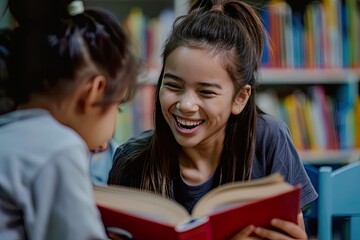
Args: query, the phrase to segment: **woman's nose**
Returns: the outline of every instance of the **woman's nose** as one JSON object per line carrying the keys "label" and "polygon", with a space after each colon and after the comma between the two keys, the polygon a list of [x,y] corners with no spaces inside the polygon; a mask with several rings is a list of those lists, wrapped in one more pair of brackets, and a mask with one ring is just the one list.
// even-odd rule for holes
{"label": "woman's nose", "polygon": [[179,99],[176,105],[176,108],[183,112],[195,112],[199,110],[198,104],[196,102],[196,98],[192,95],[194,94],[183,94]]}

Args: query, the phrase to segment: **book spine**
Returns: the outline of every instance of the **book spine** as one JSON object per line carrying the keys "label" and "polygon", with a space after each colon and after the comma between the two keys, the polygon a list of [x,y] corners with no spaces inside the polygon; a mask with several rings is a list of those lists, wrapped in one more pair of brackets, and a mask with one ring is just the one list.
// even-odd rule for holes
{"label": "book spine", "polygon": [[207,221],[205,222],[200,224],[195,227],[192,228],[182,232],[178,232],[178,236],[177,239],[180,240],[193,240],[197,239],[206,240],[210,240],[214,239],[212,237],[211,226],[209,222]]}

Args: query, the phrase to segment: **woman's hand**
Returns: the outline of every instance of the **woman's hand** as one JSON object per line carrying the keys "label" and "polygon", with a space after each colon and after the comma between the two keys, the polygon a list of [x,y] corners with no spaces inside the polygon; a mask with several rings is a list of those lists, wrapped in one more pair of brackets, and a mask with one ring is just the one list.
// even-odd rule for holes
{"label": "woman's hand", "polygon": [[238,233],[233,237],[229,240],[260,240],[261,238],[253,236],[249,236],[255,231],[256,227],[252,225],[249,225],[240,232]]}
{"label": "woman's hand", "polygon": [[291,240],[295,239],[302,240],[308,239],[305,230],[303,217],[302,213],[299,213],[298,216],[298,224],[297,224],[279,219],[273,219],[271,222],[272,226],[282,231],[283,232],[279,232],[275,230],[271,230],[259,227],[256,228],[254,232],[256,235],[262,238],[273,240]]}
{"label": "woman's hand", "polygon": [[[303,217],[302,213],[298,213],[298,225],[291,222],[278,219],[272,219],[271,223],[275,228],[281,230],[281,232],[277,231],[273,229],[272,230],[259,227],[249,226],[234,236],[231,240],[253,240],[257,239],[282,240],[292,240],[296,239],[299,240],[303,240],[308,239],[305,230]],[[252,233],[256,235],[256,237],[250,236]]]}

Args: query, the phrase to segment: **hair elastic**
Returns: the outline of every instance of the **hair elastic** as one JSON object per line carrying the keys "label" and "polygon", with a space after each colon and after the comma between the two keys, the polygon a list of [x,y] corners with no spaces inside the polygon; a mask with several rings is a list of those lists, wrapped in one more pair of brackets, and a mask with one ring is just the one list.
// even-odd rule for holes
{"label": "hair elastic", "polygon": [[211,9],[210,10],[210,11],[217,12],[223,12],[224,10],[224,9],[223,5],[219,4],[214,4],[216,5],[213,5]]}
{"label": "hair elastic", "polygon": [[84,13],[85,8],[83,2],[78,0],[70,2],[67,8],[68,14],[71,16],[76,16],[76,15]]}

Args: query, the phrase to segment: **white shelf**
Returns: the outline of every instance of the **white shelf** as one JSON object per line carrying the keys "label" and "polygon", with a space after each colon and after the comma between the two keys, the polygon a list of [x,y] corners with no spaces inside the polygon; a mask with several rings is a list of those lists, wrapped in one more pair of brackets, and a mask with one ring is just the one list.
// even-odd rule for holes
{"label": "white shelf", "polygon": [[353,82],[358,81],[359,77],[359,70],[345,69],[340,68],[338,69],[299,69],[265,68],[261,68],[259,75],[259,84],[283,84],[287,85],[292,84],[337,84]]}
{"label": "white shelf", "polygon": [[356,161],[360,161],[360,149],[351,149],[347,150],[319,150],[299,151],[299,153],[300,157],[303,162],[317,165],[336,164],[348,164]]}

